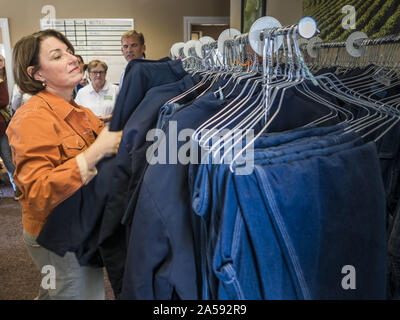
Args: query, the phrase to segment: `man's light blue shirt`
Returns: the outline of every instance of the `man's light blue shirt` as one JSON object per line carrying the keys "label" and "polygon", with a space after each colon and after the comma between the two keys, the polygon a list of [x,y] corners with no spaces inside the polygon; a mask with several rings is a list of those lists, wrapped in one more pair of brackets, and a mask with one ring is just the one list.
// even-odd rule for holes
{"label": "man's light blue shirt", "polygon": [[[119,88],[123,87],[122,86],[122,84],[124,77],[125,71],[128,64],[127,64],[124,69],[121,75],[119,83]],[[145,59],[144,55],[142,58],[143,59]]]}

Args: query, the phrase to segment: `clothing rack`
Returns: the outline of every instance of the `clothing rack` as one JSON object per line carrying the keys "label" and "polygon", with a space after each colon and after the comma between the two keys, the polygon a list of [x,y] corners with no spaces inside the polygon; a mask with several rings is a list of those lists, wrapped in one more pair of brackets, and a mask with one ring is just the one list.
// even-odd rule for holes
{"label": "clothing rack", "polygon": [[[106,208],[120,208],[122,224],[128,228],[127,258],[121,268],[123,275],[121,299],[170,299],[176,296],[181,299],[232,299],[383,298],[386,292],[384,286],[386,274],[384,187],[376,152],[385,151],[386,142],[397,142],[399,120],[391,115],[396,110],[360,95],[352,88],[348,90],[334,74],[315,75],[317,86],[310,82],[299,46],[299,25],[259,30],[255,40],[263,43],[258,53],[249,50],[252,34],[242,34],[223,42],[225,50],[221,52],[216,41],[201,46],[215,55],[189,55],[201,52],[186,44],[185,51],[187,55],[181,60],[158,63],[156,68],[139,60],[127,75],[126,84],[115,109],[126,114],[127,106],[134,106],[125,125],[118,162],[114,175],[119,181],[112,181],[113,193],[120,203]],[[165,134],[156,141],[170,147],[175,132],[192,128],[191,145],[207,153],[188,149],[191,158],[203,157],[194,163],[179,161],[172,166],[156,161],[150,165],[146,152],[152,144],[143,133],[155,128],[163,128]],[[336,273],[349,263],[357,269],[357,280],[364,284],[363,290],[343,291]],[[280,52],[276,51],[275,39],[281,35],[283,39]],[[384,136],[385,142],[376,146],[369,142]],[[188,142],[178,139],[175,149],[179,150]],[[365,80],[369,94],[376,90]],[[181,64],[190,66],[193,72],[184,71]],[[264,80],[269,71],[273,76],[270,82]],[[245,137],[248,131],[254,131],[253,137]],[[109,215],[115,219],[115,211],[109,210]],[[372,280],[370,274],[372,269],[377,271]],[[125,241],[125,234],[118,232],[119,237]],[[207,64],[215,58],[218,64]],[[240,170],[243,174],[230,174]],[[396,152],[393,163],[398,159]]]}
{"label": "clothing rack", "polygon": [[[259,33],[259,40],[264,41],[268,37],[274,37],[287,35],[294,32],[301,37],[306,39],[312,37],[317,31],[317,26],[315,20],[309,17],[304,17],[296,24],[287,26],[279,27],[266,28],[262,30],[258,31]],[[225,41],[226,45],[238,44],[242,44],[245,40],[249,40],[250,31],[249,33],[242,34],[234,37],[234,39]]]}
{"label": "clothing rack", "polygon": [[[300,46],[303,52],[308,58],[310,64],[316,64],[321,67],[328,66],[354,67],[358,66],[363,67],[370,64],[374,64],[381,67],[389,68],[396,71],[399,67],[400,56],[399,52],[400,34],[394,34],[392,35],[370,39],[366,38],[360,39],[355,39],[351,44],[346,41],[319,42],[304,44]],[[313,55],[307,50],[312,50]]]}
{"label": "clothing rack", "polygon": [[[358,39],[354,41],[354,45],[357,47],[361,47],[374,46],[388,44],[395,44],[400,43],[400,35],[393,34],[395,35],[390,35],[382,37],[370,39]],[[337,48],[346,47],[346,41],[335,41],[331,42],[319,42],[315,43],[313,47],[316,48]]]}
{"label": "clothing rack", "polygon": [[[252,30],[248,33],[236,35],[232,39],[228,39],[223,42],[223,52],[218,52],[218,45],[220,40],[205,44],[201,48],[204,60],[210,61],[212,66],[225,67],[233,67],[239,62],[242,66],[247,64],[249,60],[256,61],[256,57],[252,56],[254,50],[259,56],[263,56],[261,46],[264,46],[265,39],[270,38],[270,39],[295,33],[296,35],[306,39],[311,37],[317,32],[317,26],[315,20],[310,17],[303,17],[297,24],[280,27],[270,27],[259,30]],[[193,47],[188,50],[191,57],[200,58],[196,53]],[[264,17],[259,19],[260,20],[264,18],[269,19],[272,17]],[[183,50],[179,49],[182,57]],[[258,50],[253,47],[258,46]],[[268,26],[268,23],[263,24]],[[199,64],[204,66],[204,63]]]}

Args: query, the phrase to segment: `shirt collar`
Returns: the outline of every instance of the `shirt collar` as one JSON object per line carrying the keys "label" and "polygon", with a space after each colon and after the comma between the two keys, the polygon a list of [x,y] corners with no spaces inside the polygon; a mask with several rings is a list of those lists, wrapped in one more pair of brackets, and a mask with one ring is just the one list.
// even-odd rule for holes
{"label": "shirt collar", "polygon": [[72,98],[70,102],[68,102],[64,99],[58,96],[47,91],[43,90],[38,93],[37,96],[44,100],[54,112],[55,112],[63,119],[64,119],[73,111],[80,111],[82,110],[80,106],[76,104],[74,100]]}
{"label": "shirt collar", "polygon": [[[106,80],[104,85],[100,92],[103,91],[104,91],[109,89],[109,82]],[[89,89],[90,93],[92,93],[96,92],[94,88],[93,87],[92,83],[89,83],[90,88]]]}
{"label": "shirt collar", "polygon": [[102,91],[105,91],[109,89],[110,85],[110,83],[106,80],[104,85],[102,89]]}

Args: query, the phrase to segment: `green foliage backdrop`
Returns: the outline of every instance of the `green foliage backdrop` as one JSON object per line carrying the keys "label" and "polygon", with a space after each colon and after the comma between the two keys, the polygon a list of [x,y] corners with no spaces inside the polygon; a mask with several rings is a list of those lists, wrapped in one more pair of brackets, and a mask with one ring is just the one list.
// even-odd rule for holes
{"label": "green foliage backdrop", "polygon": [[[367,34],[369,38],[373,38],[395,34],[400,34],[400,0],[309,0],[303,0],[303,16],[312,16],[317,22],[318,28],[321,32],[318,36],[325,41],[345,41],[350,34],[355,31],[361,31]],[[356,11],[356,29],[344,29],[342,26],[342,20],[347,13],[342,13],[342,8],[347,5],[354,6]]]}
{"label": "green foliage backdrop", "polygon": [[243,19],[243,28],[242,32],[245,33],[249,32],[250,29],[253,23],[259,18],[264,16],[265,14],[264,10],[265,2],[266,1],[260,0],[244,0],[246,1],[242,1]]}

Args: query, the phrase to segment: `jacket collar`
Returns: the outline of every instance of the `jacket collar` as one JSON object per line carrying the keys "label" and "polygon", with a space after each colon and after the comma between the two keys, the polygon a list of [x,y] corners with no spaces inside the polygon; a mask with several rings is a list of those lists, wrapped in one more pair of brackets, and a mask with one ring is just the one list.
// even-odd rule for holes
{"label": "jacket collar", "polygon": [[64,99],[58,96],[47,91],[44,90],[37,93],[37,96],[44,100],[54,112],[56,112],[61,118],[66,119],[66,118],[73,110],[77,111],[81,111],[81,108],[75,103],[73,99],[72,98],[70,102],[68,102]]}

